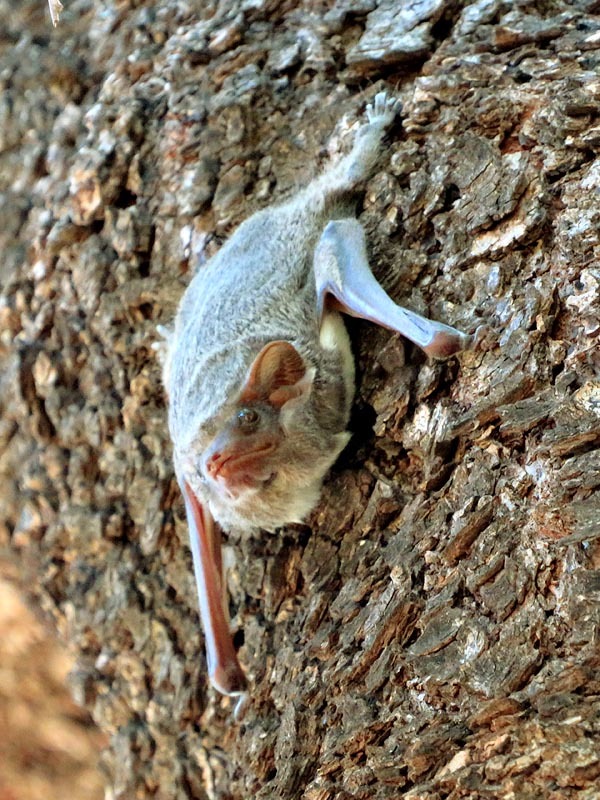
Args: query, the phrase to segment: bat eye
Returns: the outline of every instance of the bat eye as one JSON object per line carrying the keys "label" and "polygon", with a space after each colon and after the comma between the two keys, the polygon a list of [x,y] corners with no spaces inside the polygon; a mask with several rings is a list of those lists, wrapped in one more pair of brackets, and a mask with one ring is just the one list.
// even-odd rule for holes
{"label": "bat eye", "polygon": [[260,420],[260,415],[255,409],[249,408],[241,408],[237,413],[236,417],[238,426],[243,432],[251,432],[255,430]]}

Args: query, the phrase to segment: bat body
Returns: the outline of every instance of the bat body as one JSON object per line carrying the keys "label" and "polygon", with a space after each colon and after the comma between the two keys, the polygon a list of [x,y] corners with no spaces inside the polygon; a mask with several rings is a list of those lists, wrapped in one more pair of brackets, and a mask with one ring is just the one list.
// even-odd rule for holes
{"label": "bat body", "polygon": [[[324,199],[322,210],[296,206],[295,202],[257,213],[241,225],[213,259],[197,273],[184,296],[177,316],[169,367],[170,431],[175,446],[176,472],[183,471],[193,491],[207,503],[213,516],[225,529],[254,530],[261,528],[272,530],[287,522],[300,522],[317,501],[321,479],[348,440],[345,431],[353,391],[352,364],[346,332],[341,320],[327,321],[326,329],[331,331],[332,347],[323,347],[317,311],[317,292],[311,266],[312,256],[328,219]],[[258,354],[272,342],[287,342],[293,349],[273,348],[272,365],[290,371],[293,385],[304,380],[301,397],[291,399],[273,411],[268,399],[269,390],[283,387],[281,376],[260,375],[256,391],[266,395],[253,402],[264,421],[264,427],[273,431],[281,411],[288,411],[288,427],[301,431],[300,442],[290,434],[277,441],[277,479],[270,480],[271,456],[265,454],[263,471],[257,470],[256,478],[263,486],[236,486],[220,480],[211,481],[206,462],[215,435],[224,430],[230,440],[239,426],[235,413],[245,405],[239,401]],[[318,377],[321,391],[312,392],[312,382]],[[226,428],[233,420],[233,430]]]}
{"label": "bat body", "polygon": [[346,430],[354,389],[354,367],[349,342],[340,312],[362,317],[404,334],[431,355],[445,357],[464,347],[470,339],[455,329],[423,318],[396,305],[377,283],[368,266],[364,234],[358,221],[348,213],[350,197],[374,169],[383,136],[398,111],[399,103],[380,92],[367,109],[368,121],[358,131],[352,151],[286,203],[260,211],[245,221],[219,251],[193,278],[181,301],[172,335],[168,338],[163,377],[169,398],[169,431],[173,442],[175,471],[185,499],[211,681],[218,690],[229,695],[243,694],[246,682],[230,638],[216,522],[224,529],[251,533],[261,528],[272,531],[286,523],[302,521],[317,503],[324,476],[350,438]]}

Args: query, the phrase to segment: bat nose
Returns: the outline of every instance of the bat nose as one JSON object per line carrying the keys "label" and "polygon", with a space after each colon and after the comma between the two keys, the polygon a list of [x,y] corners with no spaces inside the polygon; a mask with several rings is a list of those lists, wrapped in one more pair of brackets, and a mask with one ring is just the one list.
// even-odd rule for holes
{"label": "bat nose", "polygon": [[211,478],[215,478],[219,476],[218,475],[223,465],[225,460],[220,452],[216,452],[212,453],[206,462],[206,471]]}
{"label": "bat nose", "polygon": [[205,454],[202,467],[205,475],[209,480],[225,484],[230,487],[239,486],[251,486],[265,480],[273,471],[269,463],[269,458],[276,449],[276,441],[271,437],[261,437],[259,441],[247,442],[233,444],[227,443],[223,446],[219,443],[215,443],[214,448]]}

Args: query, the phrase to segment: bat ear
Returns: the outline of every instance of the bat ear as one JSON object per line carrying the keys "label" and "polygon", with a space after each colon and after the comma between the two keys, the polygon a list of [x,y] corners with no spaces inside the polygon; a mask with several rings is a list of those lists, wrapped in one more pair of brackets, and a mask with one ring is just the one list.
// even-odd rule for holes
{"label": "bat ear", "polygon": [[[281,408],[289,401],[300,397],[310,391],[312,383],[312,370],[307,371],[304,361],[296,349],[287,341],[273,341],[264,346],[256,357],[252,365],[241,394],[240,401],[244,403],[259,400],[267,401],[276,408]],[[309,381],[304,379],[310,376]]]}

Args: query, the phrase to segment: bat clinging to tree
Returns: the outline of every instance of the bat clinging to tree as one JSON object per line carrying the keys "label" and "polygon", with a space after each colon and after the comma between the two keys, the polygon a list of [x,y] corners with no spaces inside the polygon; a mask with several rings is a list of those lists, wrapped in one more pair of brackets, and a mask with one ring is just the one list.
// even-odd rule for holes
{"label": "bat clinging to tree", "polygon": [[286,203],[260,211],[243,223],[217,254],[195,275],[182,299],[167,348],[163,377],[169,398],[169,427],[173,443],[175,469],[185,500],[211,682],[222,694],[243,695],[246,684],[230,635],[217,525],[247,533],[263,528],[272,531],[287,523],[302,521],[317,503],[324,477],[348,441],[347,427],[354,390],[354,366],[347,334],[339,312],[365,318],[402,334],[434,357],[445,357],[465,347],[471,338],[450,326],[429,320],[396,305],[376,281],[368,265],[363,228],[348,211],[350,197],[373,171],[383,136],[399,110],[399,103],[381,92],[367,108],[367,122],[359,129],[352,151]]}

